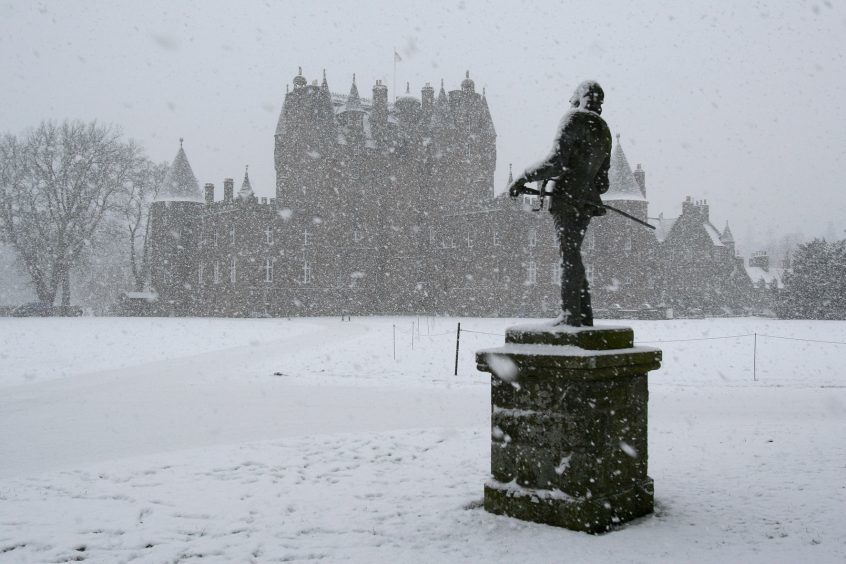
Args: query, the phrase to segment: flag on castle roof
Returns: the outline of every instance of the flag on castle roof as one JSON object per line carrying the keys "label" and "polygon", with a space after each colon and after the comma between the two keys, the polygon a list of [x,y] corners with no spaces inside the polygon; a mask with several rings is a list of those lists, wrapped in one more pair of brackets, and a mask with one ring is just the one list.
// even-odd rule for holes
{"label": "flag on castle roof", "polygon": [[620,144],[620,136],[617,134],[617,142],[610,159],[610,166],[608,175],[609,179],[609,191],[602,195],[602,200],[647,201],[634,177],[633,173]]}
{"label": "flag on castle roof", "polygon": [[180,138],[180,147],[173,161],[169,167],[157,197],[158,200],[171,200],[194,201],[202,202],[203,200],[199,185],[182,145],[184,139]]}

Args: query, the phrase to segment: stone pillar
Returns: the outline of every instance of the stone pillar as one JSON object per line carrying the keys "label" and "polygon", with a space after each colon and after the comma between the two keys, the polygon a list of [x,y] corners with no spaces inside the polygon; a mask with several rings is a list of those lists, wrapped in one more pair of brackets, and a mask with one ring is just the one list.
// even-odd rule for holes
{"label": "stone pillar", "polygon": [[504,347],[477,351],[478,370],[491,373],[492,422],[491,479],[485,484],[484,507],[489,512],[590,533],[599,533],[653,511],[653,481],[647,474],[647,373],[660,367],[660,349],[633,346],[633,330],[624,327],[582,328],[545,325],[509,327]]}

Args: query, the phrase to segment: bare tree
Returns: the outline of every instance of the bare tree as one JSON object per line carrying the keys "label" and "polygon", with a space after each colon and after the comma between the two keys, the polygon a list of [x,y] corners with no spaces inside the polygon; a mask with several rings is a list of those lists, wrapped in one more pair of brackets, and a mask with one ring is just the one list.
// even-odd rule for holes
{"label": "bare tree", "polygon": [[0,231],[3,239],[15,248],[27,271],[39,300],[48,303],[53,303],[61,285],[63,306],[70,304],[70,271],[86,248],[92,243],[94,234],[116,195],[127,190],[141,157],[139,148],[131,141],[122,141],[119,130],[113,127],[75,121],[59,123],[44,122],[20,139],[8,134],[0,140]]}
{"label": "bare tree", "polygon": [[[132,174],[127,190],[120,195],[116,208],[118,220],[128,239],[129,263],[135,291],[143,291],[147,269],[147,250],[146,240],[149,208],[164,180],[167,170],[167,163],[156,164],[145,159],[136,166]],[[141,256],[139,261],[139,244],[141,248]]]}

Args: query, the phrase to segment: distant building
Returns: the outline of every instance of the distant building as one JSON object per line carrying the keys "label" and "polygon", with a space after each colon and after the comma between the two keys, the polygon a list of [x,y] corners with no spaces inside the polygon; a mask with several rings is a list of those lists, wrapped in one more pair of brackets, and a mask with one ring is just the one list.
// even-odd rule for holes
{"label": "distant building", "polygon": [[766,251],[758,251],[751,254],[746,267],[746,271],[752,283],[752,294],[751,305],[755,313],[767,315],[774,315],[780,292],[784,289],[783,279],[789,268],[789,263],[778,267],[770,266],[770,257]]}
{"label": "distant building", "polygon": [[[484,92],[479,95],[468,72],[459,88],[449,92],[424,85],[418,99],[407,92],[391,103],[384,84],[374,84],[371,99],[361,98],[354,76],[348,96],[331,93],[326,78],[309,84],[300,71],[286,95],[275,133],[276,198],[256,198],[247,171],[236,195],[233,178],[224,180],[222,200],[216,200],[213,183],[201,191],[181,145],[158,201],[152,206],[148,244],[151,289],[159,295],[158,307],[180,315],[313,315],[417,313],[500,316],[554,316],[560,300],[560,260],[550,214],[531,211],[539,202],[530,196],[516,203],[503,194],[494,196],[493,176],[496,162],[496,133]],[[710,223],[707,204],[686,199],[679,219],[656,218],[656,233],[611,212],[592,221],[582,249],[598,315],[650,315],[660,305],[682,314],[730,314],[751,308],[751,281],[735,251],[728,226],[722,234]],[[643,220],[649,219],[645,173],[639,164],[633,172],[617,138],[609,176],[611,186],[603,201]]]}

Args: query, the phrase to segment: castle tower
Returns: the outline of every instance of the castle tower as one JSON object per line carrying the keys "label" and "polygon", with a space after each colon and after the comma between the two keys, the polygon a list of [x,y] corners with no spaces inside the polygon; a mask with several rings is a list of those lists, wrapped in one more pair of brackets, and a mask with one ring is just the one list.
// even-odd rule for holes
{"label": "castle tower", "polygon": [[299,181],[323,166],[321,163],[330,162],[336,141],[337,131],[328,84],[324,78],[324,86],[309,85],[300,68],[298,74],[293,80],[293,89],[286,93],[276,130],[274,157],[277,180],[276,192],[278,204],[292,208],[308,206],[319,200],[321,190],[327,187],[318,179],[305,184]]}
{"label": "castle tower", "polygon": [[609,173],[609,190],[602,197],[603,201],[611,202],[614,206],[620,208],[645,221],[647,217],[647,201],[645,195],[645,183],[643,189],[633,173],[620,143],[619,133],[616,137],[616,145],[611,155]]}
{"label": "castle tower", "polygon": [[341,122],[347,129],[347,143],[351,142],[356,145],[360,145],[364,143],[364,118],[365,112],[362,106],[355,79],[355,74],[353,74],[353,79],[349,94],[343,109],[339,116]]}
{"label": "castle tower", "polygon": [[156,201],[151,204],[149,214],[149,235],[146,243],[150,267],[149,279],[151,288],[159,294],[159,303],[172,313],[191,314],[196,297],[194,289],[197,278],[199,225],[204,207],[204,200],[195,176],[182,146],[184,140],[180,139],[180,147],[166,175]]}

